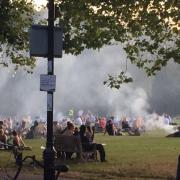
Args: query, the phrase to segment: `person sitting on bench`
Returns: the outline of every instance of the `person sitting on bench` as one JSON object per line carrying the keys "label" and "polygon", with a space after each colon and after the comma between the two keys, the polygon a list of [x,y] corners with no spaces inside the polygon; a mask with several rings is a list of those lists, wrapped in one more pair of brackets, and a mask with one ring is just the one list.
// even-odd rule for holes
{"label": "person sitting on bench", "polygon": [[80,128],[80,137],[82,145],[83,151],[91,151],[94,147],[94,145],[96,149],[99,153],[101,162],[105,162],[106,161],[105,158],[105,152],[104,148],[102,144],[91,143],[90,141],[86,136],[86,130],[87,130],[85,125],[81,125]]}

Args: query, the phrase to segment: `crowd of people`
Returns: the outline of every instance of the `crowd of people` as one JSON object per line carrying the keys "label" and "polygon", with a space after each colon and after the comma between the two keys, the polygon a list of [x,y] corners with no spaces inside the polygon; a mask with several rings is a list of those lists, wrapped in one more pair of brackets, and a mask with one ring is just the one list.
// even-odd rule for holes
{"label": "crowd of people", "polygon": [[[27,128],[27,122],[24,120],[22,120],[18,127],[17,124],[13,126],[12,120],[10,119],[6,119],[8,120],[0,121],[0,148],[3,149],[8,149],[12,146],[22,147],[26,147],[26,145],[23,140],[24,138],[31,139],[35,138],[36,137],[45,137],[46,133],[46,123],[44,122],[40,122],[36,121],[35,120],[33,124],[31,124],[30,128]],[[66,120],[66,125],[65,127],[65,122],[59,123],[58,121],[54,121],[53,124],[53,128],[54,134],[59,134],[69,136],[77,136],[81,139],[82,147],[84,151],[89,150],[95,147],[96,149],[99,153],[101,162],[105,162],[105,151],[103,145],[94,142],[94,125],[92,128],[91,123],[87,124],[83,124],[80,126],[75,125],[70,119]],[[69,154],[70,157],[73,154]]]}
{"label": "crowd of people", "polygon": [[[96,150],[99,152],[101,161],[104,162],[105,160],[105,154],[104,145],[100,144],[94,142],[94,133],[98,133],[100,132],[104,134],[104,135],[108,134],[110,136],[118,136],[126,134],[132,136],[140,136],[145,130],[144,122],[143,118],[139,116],[132,120],[131,120],[124,116],[118,119],[113,116],[107,117],[101,117],[95,116],[91,113],[87,113],[79,112],[75,119],[72,115],[69,117],[63,118],[59,120],[53,122],[53,130],[54,134],[59,134],[69,136],[78,136],[80,139],[82,144],[83,150],[90,150],[95,146]],[[0,120],[0,148],[8,149],[11,145],[21,147],[27,147],[23,140],[24,138],[31,139],[39,137],[42,138],[46,137],[47,129],[47,125],[45,121],[39,120],[33,120],[29,117],[24,118],[20,121],[16,121],[11,118],[5,118]],[[166,115],[164,118],[164,123],[170,124],[171,119]],[[71,153],[67,156],[71,157]]]}
{"label": "crowd of people", "polygon": [[[11,146],[22,147],[26,147],[26,146],[21,135],[17,133],[17,131],[16,130],[12,130],[12,132],[8,132],[7,134],[7,131],[3,129],[3,126],[0,126],[0,149],[10,149],[13,147]],[[3,123],[1,122],[0,122],[1,124]]]}
{"label": "crowd of people", "polygon": [[21,147],[27,147],[23,139],[26,138],[27,138],[31,139],[35,137],[35,129],[38,125],[39,124],[36,120],[33,125],[25,119],[19,122],[14,120],[10,118],[5,118],[2,120],[0,120],[0,149],[10,149],[14,146]]}

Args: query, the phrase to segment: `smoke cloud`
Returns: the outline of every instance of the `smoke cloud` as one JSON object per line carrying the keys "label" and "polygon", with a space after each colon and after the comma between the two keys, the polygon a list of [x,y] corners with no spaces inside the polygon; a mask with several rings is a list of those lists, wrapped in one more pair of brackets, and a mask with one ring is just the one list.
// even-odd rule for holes
{"label": "smoke cloud", "polygon": [[[171,63],[161,72],[157,76],[152,78],[148,78],[136,67],[128,62],[128,71],[134,78],[134,82],[131,84],[123,85],[120,90],[112,89],[103,85],[103,81],[107,78],[107,74],[116,74],[122,70],[125,70],[126,64],[126,56],[120,46],[112,46],[110,47],[106,47],[98,51],[86,50],[80,56],[65,55],[60,59],[55,59],[55,73],[57,81],[56,84],[56,91],[54,94],[54,108],[55,114],[61,113],[65,115],[70,108],[77,112],[80,109],[87,111],[89,110],[96,114],[109,116],[112,115],[124,116],[122,115],[133,116],[144,115],[150,112],[167,113],[173,116],[180,114],[179,110],[180,104],[180,88],[178,81],[180,78],[180,67],[176,64]],[[47,59],[43,58],[38,58],[36,67],[33,74],[28,74],[22,70],[15,71],[11,68],[1,68],[0,71],[1,80],[0,89],[0,100],[1,104],[0,109],[0,115],[12,116],[17,115],[18,116],[30,114],[31,116],[41,115],[46,118],[46,92],[40,91],[40,74],[47,74]]]}

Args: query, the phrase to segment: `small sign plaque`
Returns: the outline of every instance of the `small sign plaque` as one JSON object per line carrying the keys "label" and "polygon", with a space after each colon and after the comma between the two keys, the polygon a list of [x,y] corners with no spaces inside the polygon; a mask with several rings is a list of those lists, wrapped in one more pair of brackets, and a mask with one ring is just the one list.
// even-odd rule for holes
{"label": "small sign plaque", "polygon": [[40,91],[45,91],[54,92],[56,87],[56,76],[54,75],[47,75],[41,74],[40,77]]}

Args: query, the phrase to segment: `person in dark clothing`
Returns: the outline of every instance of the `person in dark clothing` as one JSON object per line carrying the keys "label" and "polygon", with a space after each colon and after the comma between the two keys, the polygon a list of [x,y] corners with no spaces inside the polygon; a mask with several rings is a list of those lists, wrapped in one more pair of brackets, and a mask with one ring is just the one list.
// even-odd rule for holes
{"label": "person in dark clothing", "polygon": [[166,136],[167,137],[180,137],[180,125],[177,129],[177,131],[173,133]]}
{"label": "person in dark clothing", "polygon": [[125,116],[124,118],[123,116],[122,122],[121,126],[122,124],[122,129],[126,132],[130,131],[131,127],[130,127],[128,122]]}
{"label": "person in dark clothing", "polygon": [[36,127],[40,124],[36,121],[35,121],[33,126],[31,126],[30,131],[27,133],[26,138],[27,139],[33,139],[35,136],[35,131]]}
{"label": "person in dark clothing", "polygon": [[94,126],[92,129],[89,125],[87,126],[86,127],[86,136],[89,140],[90,143],[92,143],[94,139]]}
{"label": "person in dark clothing", "polygon": [[96,149],[99,153],[101,162],[105,162],[106,161],[105,158],[105,152],[104,148],[102,144],[91,143],[88,138],[87,138],[85,134],[86,134],[86,127],[85,125],[81,125],[80,130],[80,134],[79,132],[81,141],[82,144],[82,147],[84,151],[91,151],[94,147],[94,145]]}
{"label": "person in dark clothing", "polygon": [[115,128],[113,123],[112,120],[109,120],[106,125],[106,128],[104,133],[105,135],[107,131],[108,135],[113,136],[115,135]]}

